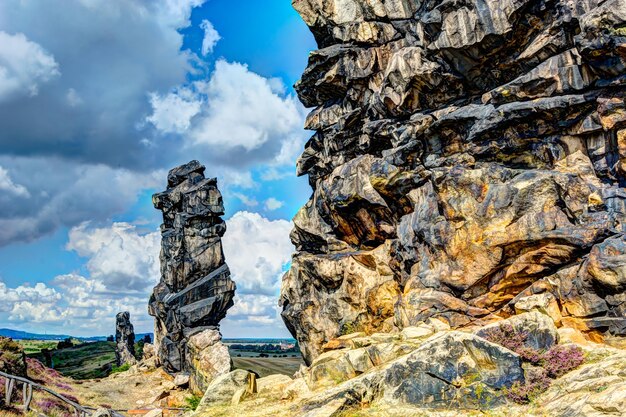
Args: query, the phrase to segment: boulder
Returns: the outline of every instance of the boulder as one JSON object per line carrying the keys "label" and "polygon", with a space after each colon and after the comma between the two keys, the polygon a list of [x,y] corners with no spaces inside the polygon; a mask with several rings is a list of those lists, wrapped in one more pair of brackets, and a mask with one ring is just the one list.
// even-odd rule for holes
{"label": "boulder", "polygon": [[293,378],[286,375],[279,374],[275,374],[271,375],[257,379],[257,390],[259,395],[269,394],[272,393],[276,393],[281,397],[286,387],[293,383]]}
{"label": "boulder", "polygon": [[524,381],[524,374],[519,356],[509,350],[469,333],[449,332],[436,335],[408,355],[391,363],[384,373],[384,391],[383,400],[388,404],[399,403],[424,407],[441,408],[453,407],[462,408],[481,408],[490,407],[504,402],[503,389],[510,387],[515,381]]}
{"label": "boulder", "polygon": [[237,403],[247,396],[257,392],[256,379],[255,374],[244,370],[238,369],[220,376],[213,380],[208,387],[199,405],[199,411],[208,406],[218,404],[226,404]]}
{"label": "boulder", "polygon": [[190,388],[195,392],[204,392],[204,387],[208,387],[211,381],[221,375],[228,374],[231,370],[232,365],[231,360],[227,346],[221,342],[221,334],[215,330],[206,330],[189,337],[187,347],[188,357],[190,361],[190,379],[189,377]]}
{"label": "boulder", "polygon": [[588,355],[588,363],[562,377],[542,396],[540,400],[546,413],[551,416],[560,417],[578,416],[583,417],[608,417],[623,415],[626,405],[626,354],[622,351],[608,349],[603,352],[597,352],[597,359],[592,355]]}
{"label": "boulder", "polygon": [[557,329],[553,321],[548,315],[534,311],[517,315],[510,318],[487,325],[476,331],[477,335],[493,341],[499,343],[497,340],[500,335],[507,337],[511,334],[517,335],[526,347],[539,351],[547,351],[558,342],[558,334]]}

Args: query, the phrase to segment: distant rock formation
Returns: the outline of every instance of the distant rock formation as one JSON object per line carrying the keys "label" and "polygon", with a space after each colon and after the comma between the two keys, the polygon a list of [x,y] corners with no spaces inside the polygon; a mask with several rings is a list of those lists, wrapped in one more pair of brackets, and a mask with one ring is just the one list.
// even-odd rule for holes
{"label": "distant rock formation", "polygon": [[155,344],[160,361],[169,373],[191,373],[190,386],[196,392],[203,392],[215,377],[229,372],[231,367],[228,349],[221,342],[219,324],[233,304],[235,286],[224,258],[221,241],[227,227],[221,217],[224,213],[223,201],[215,178],[204,178],[205,167],[197,161],[192,161],[169,171],[167,191],[153,195],[154,207],[163,212],[161,262],[161,280],[155,288],[150,300],[149,313],[155,317]]}
{"label": "distant rock formation", "polygon": [[117,366],[128,364],[132,365],[137,363],[135,356],[135,350],[134,346],[135,342],[135,337],[134,328],[130,320],[130,312],[119,312],[116,317],[116,332],[115,336],[116,346],[116,358]]}
{"label": "distant rock formation", "polygon": [[393,332],[437,316],[455,329],[539,307],[553,316],[559,325],[573,327],[597,341],[626,334],[626,189],[626,3],[622,0],[493,0],[439,1],[293,0],[293,5],[311,29],[319,45],[296,88],[303,105],[315,108],[307,118],[306,128],[315,131],[298,163],[298,174],[308,176],[314,194],[295,217],[292,240],[298,249],[282,287],[283,318],[310,364],[321,352],[324,344],[342,334],[357,332]]}

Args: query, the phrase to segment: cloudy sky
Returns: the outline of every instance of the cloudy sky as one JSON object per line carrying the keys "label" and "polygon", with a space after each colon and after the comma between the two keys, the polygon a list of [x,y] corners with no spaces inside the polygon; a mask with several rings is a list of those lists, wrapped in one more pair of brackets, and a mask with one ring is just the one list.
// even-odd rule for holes
{"label": "cloudy sky", "polygon": [[294,163],[310,133],[302,129],[305,112],[291,87],[304,69],[308,52],[315,47],[312,36],[287,0],[73,0],[52,1],[42,0],[1,0],[0,5],[0,326],[35,332],[101,335],[113,333],[115,312],[129,309],[137,331],[152,331],[152,320],[146,313],[148,296],[159,277],[159,213],[152,207],[151,194],[164,189],[167,169],[196,158],[207,166],[207,176],[217,176],[226,203],[228,231],[224,239],[225,255],[238,286],[237,302],[221,326],[225,337],[287,336],[276,306],[280,279],[294,249],[288,239],[292,217],[310,194],[306,179],[295,177]]}

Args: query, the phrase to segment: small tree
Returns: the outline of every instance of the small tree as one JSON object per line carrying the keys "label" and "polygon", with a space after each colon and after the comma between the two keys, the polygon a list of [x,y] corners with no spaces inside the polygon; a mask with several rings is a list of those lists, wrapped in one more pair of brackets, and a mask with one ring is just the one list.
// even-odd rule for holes
{"label": "small tree", "polygon": [[150,335],[149,334],[145,334],[147,335],[144,335],[143,340],[144,343],[152,343],[152,340]]}
{"label": "small tree", "polygon": [[114,337],[113,335],[109,335],[107,338],[107,342],[114,342]]}

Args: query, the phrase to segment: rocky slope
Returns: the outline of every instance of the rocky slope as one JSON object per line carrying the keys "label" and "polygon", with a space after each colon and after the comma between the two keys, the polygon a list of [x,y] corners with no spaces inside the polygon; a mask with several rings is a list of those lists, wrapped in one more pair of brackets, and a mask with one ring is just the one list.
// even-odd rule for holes
{"label": "rocky slope", "polygon": [[359,331],[393,333],[435,317],[453,328],[465,328],[526,311],[542,310],[560,326],[576,328],[595,341],[618,341],[626,332],[626,189],[626,1],[616,0],[296,0],[292,3],[314,33],[320,48],[309,56],[309,65],[296,87],[301,102],[313,108],[305,127],[315,131],[298,163],[298,174],[308,175],[314,194],[296,216],[292,239],[298,251],[283,281],[281,296],[284,321],[299,343],[309,365],[324,351],[323,346],[339,336]]}
{"label": "rocky slope", "polygon": [[160,362],[168,373],[190,376],[191,389],[202,394],[212,379],[230,371],[231,363],[227,347],[220,342],[219,323],[233,304],[235,286],[224,258],[221,239],[226,230],[225,222],[220,218],[224,213],[223,201],[215,178],[204,178],[205,167],[197,161],[192,161],[169,171],[167,191],[153,195],[154,206],[163,212],[161,263],[161,280],[155,288],[150,300],[149,311],[155,318],[155,344]]}

